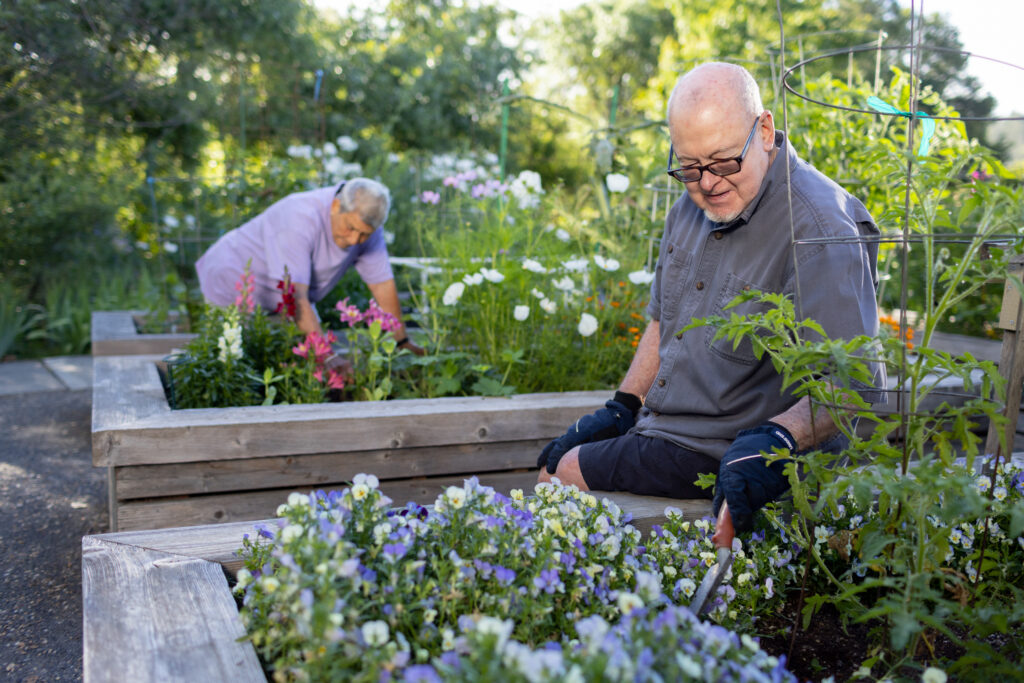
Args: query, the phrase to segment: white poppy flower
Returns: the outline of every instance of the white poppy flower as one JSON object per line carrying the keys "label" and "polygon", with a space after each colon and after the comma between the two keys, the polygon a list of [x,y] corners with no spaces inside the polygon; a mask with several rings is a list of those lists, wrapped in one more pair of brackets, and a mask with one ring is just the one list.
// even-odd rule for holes
{"label": "white poppy flower", "polygon": [[629,188],[630,182],[629,178],[626,175],[618,173],[611,173],[606,176],[605,181],[608,190],[613,193],[620,193],[624,192]]}
{"label": "white poppy flower", "polygon": [[530,310],[528,306],[524,305],[517,305],[514,309],[513,315],[516,321],[524,321],[528,318]]}
{"label": "white poppy flower", "polygon": [[592,314],[586,313],[582,313],[578,326],[578,330],[581,335],[585,337],[591,336],[598,329],[598,323],[596,318]]}
{"label": "white poppy flower", "polygon": [[637,270],[639,271],[634,271],[628,274],[628,279],[634,284],[640,285],[649,284],[654,280],[654,274],[643,270]]}

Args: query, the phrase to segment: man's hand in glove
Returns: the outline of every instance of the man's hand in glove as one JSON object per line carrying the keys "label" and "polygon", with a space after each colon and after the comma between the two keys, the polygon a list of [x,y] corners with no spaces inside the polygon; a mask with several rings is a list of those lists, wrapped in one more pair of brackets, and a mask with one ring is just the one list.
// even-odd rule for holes
{"label": "man's hand in glove", "polygon": [[786,428],[773,422],[766,422],[758,427],[740,432],[722,458],[716,482],[713,504],[714,515],[717,515],[723,500],[727,501],[736,531],[749,531],[753,526],[753,515],[767,503],[774,500],[789,488],[789,481],[783,473],[784,467],[790,460],[777,460],[769,465],[762,453],[773,454],[778,449],[792,452],[796,451],[796,441]]}
{"label": "man's hand in glove", "polygon": [[564,435],[553,440],[544,448],[537,461],[538,467],[546,467],[548,474],[554,474],[561,459],[570,449],[581,444],[603,440],[623,435],[634,425],[636,413],[642,405],[640,399],[632,394],[617,391],[613,399],[606,402],[605,407],[579,419]]}

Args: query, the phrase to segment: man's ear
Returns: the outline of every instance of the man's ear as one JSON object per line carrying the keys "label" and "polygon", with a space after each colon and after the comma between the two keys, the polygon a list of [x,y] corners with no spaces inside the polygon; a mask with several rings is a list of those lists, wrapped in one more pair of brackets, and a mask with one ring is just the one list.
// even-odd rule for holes
{"label": "man's ear", "polygon": [[765,151],[769,151],[775,147],[775,134],[774,119],[770,110],[765,110],[760,123],[761,129],[761,140]]}
{"label": "man's ear", "polygon": [[340,200],[337,198],[333,198],[331,205],[331,211],[334,213],[340,213]]}

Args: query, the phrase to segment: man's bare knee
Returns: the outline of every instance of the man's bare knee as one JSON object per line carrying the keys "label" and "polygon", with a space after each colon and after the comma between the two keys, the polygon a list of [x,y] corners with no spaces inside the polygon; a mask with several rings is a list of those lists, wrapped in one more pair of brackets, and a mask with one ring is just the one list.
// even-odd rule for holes
{"label": "man's bare knee", "polygon": [[589,489],[582,475],[579,460],[579,447],[575,447],[566,453],[564,457],[559,461],[554,477],[558,479],[563,485],[574,485],[581,490],[588,491]]}

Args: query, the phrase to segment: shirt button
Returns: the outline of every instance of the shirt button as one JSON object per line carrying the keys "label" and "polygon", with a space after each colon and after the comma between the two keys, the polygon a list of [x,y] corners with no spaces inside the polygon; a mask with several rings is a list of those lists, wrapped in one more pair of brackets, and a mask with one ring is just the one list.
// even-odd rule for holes
{"label": "shirt button", "polygon": [[713,233],[715,240],[719,240],[723,237],[723,233],[720,231],[716,231]]}
{"label": "shirt button", "polygon": [[668,253],[672,254],[674,247],[673,245],[669,245],[668,248]]}
{"label": "shirt button", "polygon": [[658,385],[659,387],[663,387],[664,386],[666,382],[665,379],[659,379],[658,381]]}
{"label": "shirt button", "polygon": [[704,285],[703,281],[698,281],[695,286],[697,290],[703,290],[705,285]]}

